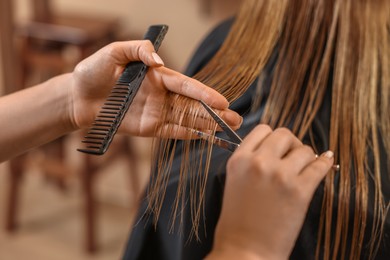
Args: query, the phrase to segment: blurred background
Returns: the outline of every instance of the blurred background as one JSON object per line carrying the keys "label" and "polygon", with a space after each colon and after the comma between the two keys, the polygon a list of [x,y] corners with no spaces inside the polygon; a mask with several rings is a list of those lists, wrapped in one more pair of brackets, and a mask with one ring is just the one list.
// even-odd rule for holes
{"label": "blurred background", "polygon": [[[121,256],[137,210],[138,203],[149,177],[151,139],[145,138],[117,137],[108,154],[101,157],[87,156],[77,152],[82,136],[81,131],[59,139],[0,165],[0,259],[117,259]],[[69,71],[81,60],[109,42],[120,40],[141,39],[149,25],[163,23],[170,27],[159,52],[168,67],[182,72],[191,56],[204,36],[218,23],[236,12],[241,0],[91,0],[0,0],[0,96],[34,85],[55,75]]]}

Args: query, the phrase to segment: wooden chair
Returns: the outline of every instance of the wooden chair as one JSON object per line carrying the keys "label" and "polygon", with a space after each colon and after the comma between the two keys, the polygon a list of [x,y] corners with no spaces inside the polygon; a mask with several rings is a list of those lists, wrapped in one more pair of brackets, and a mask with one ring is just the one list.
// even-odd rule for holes
{"label": "wooden chair", "polygon": [[117,19],[106,19],[94,17],[57,14],[54,9],[50,0],[30,0],[33,12],[32,19],[25,24],[17,26],[17,33],[21,42],[22,83],[26,83],[29,75],[33,69],[41,71],[44,69],[47,73],[44,78],[52,76],[48,72],[54,75],[72,69],[76,63],[88,56],[101,47],[115,40],[118,27],[118,23]]}
{"label": "wooden chair", "polygon": [[[41,81],[58,74],[63,73],[74,67],[78,62],[106,44],[115,40],[118,27],[118,19],[105,19],[98,17],[94,17],[57,14],[54,9],[50,0],[31,0],[31,6],[33,11],[32,20],[16,27],[16,34],[20,44],[20,60],[21,66],[20,75],[21,83],[7,92],[17,91],[31,83],[31,76],[38,72],[46,72],[37,80]],[[100,165],[90,156],[83,155],[84,166],[81,175],[85,205],[84,211],[86,232],[85,230],[86,251],[94,252],[98,249],[96,234],[96,208],[94,192],[94,184],[97,172],[111,161],[109,159]],[[11,232],[17,229],[17,220],[19,193],[27,155],[23,155],[10,161],[10,185],[6,224],[6,229]],[[50,145],[48,149],[51,156],[51,166],[56,163],[57,167],[43,167],[45,174],[57,179],[57,184],[64,189],[63,174],[51,174],[49,170],[55,168],[67,171],[66,162],[64,158],[64,143],[66,139],[61,138]],[[125,140],[118,141],[117,147],[113,148],[114,152],[112,157],[122,153],[126,155],[133,169],[137,169],[135,148]],[[11,0],[6,0],[10,12],[12,13]],[[137,178],[137,174],[133,171],[131,178]]]}

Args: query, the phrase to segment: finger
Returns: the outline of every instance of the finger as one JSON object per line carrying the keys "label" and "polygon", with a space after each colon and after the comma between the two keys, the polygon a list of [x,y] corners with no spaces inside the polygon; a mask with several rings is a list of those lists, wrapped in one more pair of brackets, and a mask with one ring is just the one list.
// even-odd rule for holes
{"label": "finger", "polygon": [[[229,109],[224,109],[226,110],[215,110],[216,113],[229,125],[232,130],[236,130],[239,129],[243,122],[243,117],[241,117],[238,113],[234,111]],[[218,131],[222,130],[218,125]]]}
{"label": "finger", "polygon": [[319,184],[330,170],[332,167],[334,160],[333,152],[327,151],[320,156],[315,160],[306,166],[298,177],[299,181],[305,186],[306,186],[308,191],[309,191],[313,194]]}
{"label": "finger", "polygon": [[212,107],[221,110],[225,109],[230,105],[225,97],[215,90],[192,78],[186,76],[182,74],[164,67],[159,67],[160,73],[163,83],[167,89],[175,93],[197,100],[201,100]]}
{"label": "finger", "polygon": [[[213,129],[217,124],[215,120],[206,112],[202,109],[196,111],[192,110],[189,112],[184,114],[184,116],[176,111],[172,113],[171,117],[174,121],[174,123],[180,124],[191,127],[200,129],[201,128],[207,127],[207,125],[213,125]],[[229,109],[223,110],[214,110],[225,122],[227,124],[234,130],[238,129],[242,125],[243,119],[238,113],[234,111]],[[220,131],[222,130],[221,127],[217,126],[217,130]],[[179,117],[181,122],[179,123]]]}
{"label": "finger", "polygon": [[291,150],[302,145],[302,142],[294,135],[293,135],[291,131],[286,128],[278,128],[262,142],[261,146],[256,150],[259,155],[265,154],[263,155],[272,155],[277,157],[282,158]]}
{"label": "finger", "polygon": [[284,172],[290,172],[298,174],[310,163],[316,160],[316,155],[311,147],[306,145],[301,145],[292,150],[283,158],[282,162],[285,166],[283,167],[288,167],[288,169]]}
{"label": "finger", "polygon": [[116,42],[109,45],[110,51],[112,56],[116,59],[119,64],[126,64],[132,61],[141,61],[149,66],[160,66],[164,65],[163,61],[155,51],[153,44],[148,40],[140,40],[136,41],[130,41]]}
{"label": "finger", "polygon": [[260,146],[264,139],[268,137],[272,132],[272,130],[269,125],[261,124],[255,127],[243,140],[243,141],[238,149],[242,150],[243,149],[250,151],[254,151],[256,148]]}
{"label": "finger", "polygon": [[[188,112],[180,111],[180,108],[176,107],[170,111],[168,116],[170,123],[172,123],[187,127],[196,129],[201,131],[215,129],[219,131],[223,130],[217,124],[215,120],[206,112],[203,111],[203,109],[195,110],[197,109],[192,109]],[[236,112],[232,110],[227,109],[222,111],[215,110],[219,115],[233,130],[238,129],[241,125],[243,120],[241,116]]]}

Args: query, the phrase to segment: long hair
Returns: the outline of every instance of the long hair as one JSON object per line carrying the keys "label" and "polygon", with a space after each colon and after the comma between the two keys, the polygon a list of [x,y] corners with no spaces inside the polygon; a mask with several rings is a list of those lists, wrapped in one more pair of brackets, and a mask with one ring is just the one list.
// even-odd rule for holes
{"label": "long hair", "polygon": [[[275,127],[291,126],[293,132],[301,139],[310,133],[312,123],[323,101],[327,87],[332,91],[329,136],[329,148],[335,152],[335,158],[340,166],[337,186],[334,173],[328,174],[325,180],[323,204],[318,234],[317,258],[332,259],[338,258],[360,259],[364,236],[370,236],[369,256],[374,257],[380,239],[387,208],[382,195],[381,180],[380,161],[380,147],[384,145],[389,161],[390,105],[390,0],[246,0],[243,4],[224,44],[208,64],[194,77],[217,90],[232,102],[242,95],[262,72],[270,57],[278,49],[269,95],[265,97],[257,96],[252,106],[265,102],[264,112],[258,121]],[[199,195],[190,197],[195,236],[202,211],[203,197],[212,147],[204,141],[195,146],[193,141],[184,141],[180,177],[173,214],[180,215],[179,208],[187,202],[183,195],[188,187]],[[149,190],[150,208],[157,218],[161,208],[177,141],[160,139],[155,142],[156,171]],[[167,101],[162,116],[163,120],[171,120],[172,124],[183,124],[184,115],[192,115],[194,120],[185,123],[190,127],[195,125],[195,119],[202,111],[197,102],[172,94]],[[191,150],[196,149],[206,149],[204,166],[201,159],[193,160]],[[368,207],[373,203],[374,219],[368,224],[367,215]],[[164,131],[173,131],[174,127],[158,128],[158,133],[164,137]],[[375,200],[369,201],[369,194],[373,194]],[[264,88],[260,79],[258,89]],[[210,128],[216,126],[212,122],[208,122]],[[369,153],[373,162],[369,167]],[[373,188],[369,186],[369,181],[374,183]],[[351,213],[354,221],[349,222]]]}

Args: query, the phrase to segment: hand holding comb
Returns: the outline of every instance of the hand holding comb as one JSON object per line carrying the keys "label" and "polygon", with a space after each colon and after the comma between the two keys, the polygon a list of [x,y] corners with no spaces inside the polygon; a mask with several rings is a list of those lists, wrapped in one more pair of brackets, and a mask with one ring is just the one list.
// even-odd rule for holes
{"label": "hand holding comb", "polygon": [[[82,142],[87,146],[85,148],[76,150],[84,153],[98,155],[103,155],[108,149],[121,123],[133,100],[138,91],[147,72],[148,67],[142,61],[136,61],[128,64],[112,90],[106,101],[93,122]],[[150,40],[154,46],[155,50],[158,50],[165,35],[168,29],[168,25],[155,25],[150,26],[144,37],[145,40]]]}

